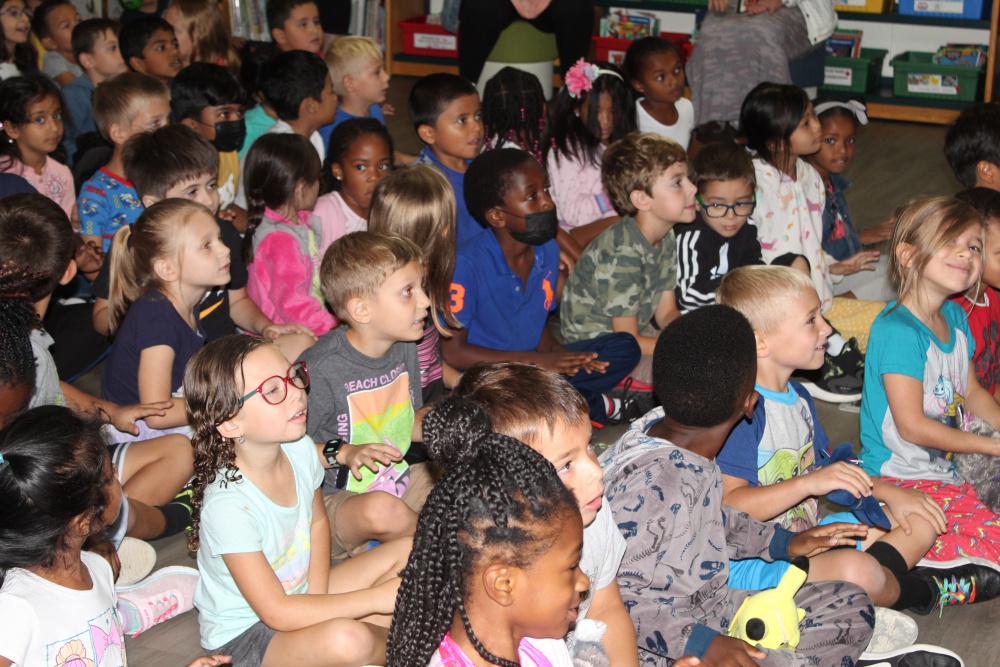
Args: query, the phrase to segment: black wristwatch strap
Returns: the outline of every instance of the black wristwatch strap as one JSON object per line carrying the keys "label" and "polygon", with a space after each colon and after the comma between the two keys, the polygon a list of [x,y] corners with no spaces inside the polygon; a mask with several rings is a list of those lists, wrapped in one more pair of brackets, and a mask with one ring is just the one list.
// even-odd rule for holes
{"label": "black wristwatch strap", "polygon": [[336,437],[326,441],[323,451],[323,456],[330,468],[337,468],[341,465],[336,458],[345,441],[342,438]]}

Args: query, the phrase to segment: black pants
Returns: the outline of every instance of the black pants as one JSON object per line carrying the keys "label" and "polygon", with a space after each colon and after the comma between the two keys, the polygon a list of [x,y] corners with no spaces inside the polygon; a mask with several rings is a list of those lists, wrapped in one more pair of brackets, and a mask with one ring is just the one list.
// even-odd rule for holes
{"label": "black pants", "polygon": [[[460,74],[473,83],[477,83],[488,56],[498,40],[503,30],[520,17],[510,0],[463,0],[460,11],[459,50],[458,54]],[[556,34],[558,54],[563,72],[588,54],[594,23],[594,0],[553,0],[544,13],[529,22],[540,31]]]}

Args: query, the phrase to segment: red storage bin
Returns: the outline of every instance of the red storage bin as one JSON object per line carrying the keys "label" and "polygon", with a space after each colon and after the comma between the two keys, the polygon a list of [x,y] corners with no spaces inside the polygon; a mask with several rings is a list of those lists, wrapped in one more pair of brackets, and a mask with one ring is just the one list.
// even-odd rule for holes
{"label": "red storage bin", "polygon": [[[623,62],[625,53],[633,40],[611,37],[603,37],[595,36],[593,40],[595,47],[596,60],[604,61],[619,65]],[[681,33],[672,33],[662,32],[661,37],[668,39],[673,43],[679,54],[682,66],[685,64],[693,48],[690,42],[690,35]]]}
{"label": "red storage bin", "polygon": [[449,58],[456,58],[458,53],[457,40],[457,35],[448,32],[439,25],[430,24],[426,23],[426,16],[418,16],[398,23],[403,35],[403,53],[410,55]]}

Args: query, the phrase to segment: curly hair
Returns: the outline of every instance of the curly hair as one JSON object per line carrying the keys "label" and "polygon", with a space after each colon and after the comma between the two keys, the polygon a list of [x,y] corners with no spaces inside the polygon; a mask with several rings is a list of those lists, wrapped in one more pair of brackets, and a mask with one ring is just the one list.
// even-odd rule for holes
{"label": "curly hair", "polygon": [[387,643],[387,664],[397,667],[425,667],[458,614],[469,640],[483,659],[503,667],[517,666],[493,654],[482,645],[471,626],[465,605],[475,571],[487,562],[503,562],[523,569],[551,548],[564,521],[578,511],[575,499],[559,478],[554,467],[537,452],[515,439],[491,432],[489,419],[482,409],[466,400],[452,397],[438,404],[425,418],[423,425],[426,445],[433,459],[444,465],[446,472],[433,488],[419,517],[411,554],[403,572]]}
{"label": "curly hair", "polygon": [[192,441],[195,450],[192,507],[192,526],[188,536],[188,548],[195,552],[199,547],[200,514],[206,487],[219,477],[223,485],[243,479],[235,462],[235,441],[220,434],[216,427],[237,415],[242,406],[241,397],[244,393],[245,381],[242,370],[246,358],[257,349],[273,343],[266,339],[239,334],[233,334],[210,342],[192,357],[185,370],[183,385],[189,421],[193,430]]}

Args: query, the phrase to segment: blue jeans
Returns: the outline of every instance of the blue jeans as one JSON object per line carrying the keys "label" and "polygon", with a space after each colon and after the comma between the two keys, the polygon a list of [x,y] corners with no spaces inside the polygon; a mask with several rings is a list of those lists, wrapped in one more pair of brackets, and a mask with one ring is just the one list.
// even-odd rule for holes
{"label": "blue jeans", "polygon": [[596,352],[599,361],[608,362],[608,367],[604,373],[580,371],[574,376],[566,376],[567,380],[582,394],[590,407],[590,418],[592,422],[603,425],[607,417],[607,410],[604,395],[630,374],[638,363],[641,356],[641,350],[634,336],[625,332],[616,332],[593,339],[566,344],[564,349],[574,352]]}

